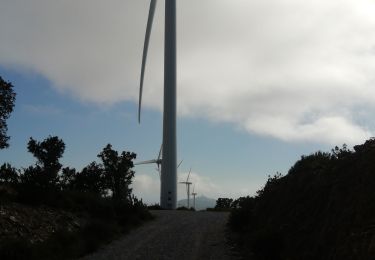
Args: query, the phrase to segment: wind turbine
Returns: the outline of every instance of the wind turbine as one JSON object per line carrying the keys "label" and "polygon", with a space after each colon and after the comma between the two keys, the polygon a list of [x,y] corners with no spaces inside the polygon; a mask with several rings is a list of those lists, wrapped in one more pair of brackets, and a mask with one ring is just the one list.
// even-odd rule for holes
{"label": "wind turbine", "polygon": [[[156,172],[157,170],[159,174],[160,179],[161,178],[160,165],[162,164],[162,160],[161,156],[162,152],[162,145],[161,145],[157,159],[148,160],[135,163],[133,164],[136,165],[149,164],[153,164],[153,163],[157,164]],[[178,165],[177,164],[177,169],[179,168],[183,161],[182,159]]]}
{"label": "wind turbine", "polygon": [[162,150],[162,145],[161,145],[157,159],[148,160],[135,163],[134,165],[149,164],[155,163],[157,164],[157,168],[156,169],[159,173],[159,177],[161,177],[160,174],[160,166],[162,162],[161,156]]}
{"label": "wind turbine", "polygon": [[[164,99],[163,122],[163,149],[162,154],[163,162],[161,166],[161,183],[160,204],[162,208],[169,209],[175,209],[177,200],[177,154],[176,131],[176,0],[165,0],[165,31],[164,54]],[[142,95],[145,67],[147,58],[148,48],[151,31],[157,0],[151,0],[146,30],[142,61],[140,85],[138,116],[138,121],[140,122]]]}
{"label": "wind turbine", "polygon": [[190,186],[192,183],[193,182],[189,182],[190,172],[191,174],[191,168],[190,168],[188,176],[185,182],[178,182],[181,184],[186,184],[187,198],[187,208],[190,208]]}
{"label": "wind turbine", "polygon": [[195,185],[194,183],[192,195],[193,195],[193,208],[196,209],[195,199],[197,194],[194,190],[195,190]]}

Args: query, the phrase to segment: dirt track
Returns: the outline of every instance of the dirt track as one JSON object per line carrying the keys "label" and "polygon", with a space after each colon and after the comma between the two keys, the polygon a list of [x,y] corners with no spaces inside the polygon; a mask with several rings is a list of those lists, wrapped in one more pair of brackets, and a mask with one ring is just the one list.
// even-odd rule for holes
{"label": "dirt track", "polygon": [[99,259],[140,259],[144,260],[155,259],[176,259],[180,260],[185,259],[207,259],[224,260],[237,259],[230,250],[230,246],[226,243],[225,234],[225,225],[228,217],[228,213],[218,212],[200,212],[178,211],[154,211],[152,212],[158,218],[131,232],[122,238],[101,249],[97,253],[88,256],[82,259]]}

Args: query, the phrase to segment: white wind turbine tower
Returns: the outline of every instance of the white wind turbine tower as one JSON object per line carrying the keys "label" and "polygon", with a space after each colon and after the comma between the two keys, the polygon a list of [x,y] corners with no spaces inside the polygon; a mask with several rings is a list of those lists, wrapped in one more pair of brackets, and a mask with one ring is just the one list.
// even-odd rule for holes
{"label": "white wind turbine tower", "polygon": [[[163,162],[161,166],[161,183],[160,204],[162,208],[169,209],[175,209],[177,200],[177,155],[176,132],[176,0],[165,0],[165,32],[164,55],[164,99],[163,122],[163,149],[162,154]],[[138,119],[139,123],[140,121],[142,94],[144,75],[150,36],[157,0],[151,0],[148,18],[144,45],[141,72]]]}
{"label": "white wind turbine tower", "polygon": [[190,186],[192,183],[193,182],[189,182],[190,172],[191,174],[191,167],[188,174],[188,176],[185,182],[178,182],[181,184],[186,184],[187,198],[187,208],[190,208]]}
{"label": "white wind turbine tower", "polygon": [[195,191],[195,185],[194,183],[192,195],[193,197],[193,208],[196,209],[195,199],[197,194]]}

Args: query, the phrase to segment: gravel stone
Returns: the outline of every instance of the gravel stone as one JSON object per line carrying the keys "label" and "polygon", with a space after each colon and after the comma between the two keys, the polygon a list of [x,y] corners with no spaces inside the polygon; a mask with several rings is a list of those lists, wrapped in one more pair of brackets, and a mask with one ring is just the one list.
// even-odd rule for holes
{"label": "gravel stone", "polygon": [[226,240],[225,232],[227,220],[229,215],[227,212],[209,212],[203,211],[199,212],[185,211],[180,211],[160,210],[151,212],[156,216],[156,219],[132,231],[118,240],[102,248],[95,253],[82,258],[84,260],[121,259],[154,260],[175,259],[182,260],[187,259],[191,260],[198,259],[232,260],[239,259],[231,249]]}

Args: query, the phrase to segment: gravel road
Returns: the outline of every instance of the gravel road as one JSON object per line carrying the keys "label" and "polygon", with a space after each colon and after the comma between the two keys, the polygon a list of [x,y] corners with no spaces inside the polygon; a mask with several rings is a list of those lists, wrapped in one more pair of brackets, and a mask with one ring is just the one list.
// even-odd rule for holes
{"label": "gravel road", "polygon": [[151,211],[157,218],[153,221],[149,222],[103,248],[94,254],[85,257],[84,260],[133,259],[151,260],[156,259],[171,259],[175,260],[192,259],[205,259],[225,260],[238,259],[230,249],[225,237],[225,226],[228,217],[228,213],[222,212],[209,212],[171,211]]}

